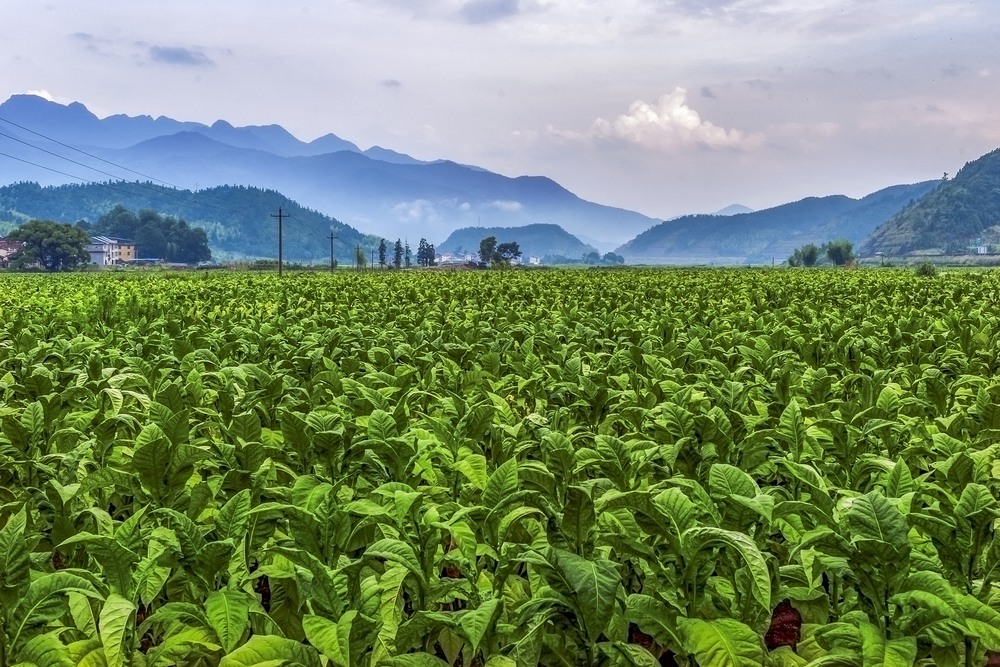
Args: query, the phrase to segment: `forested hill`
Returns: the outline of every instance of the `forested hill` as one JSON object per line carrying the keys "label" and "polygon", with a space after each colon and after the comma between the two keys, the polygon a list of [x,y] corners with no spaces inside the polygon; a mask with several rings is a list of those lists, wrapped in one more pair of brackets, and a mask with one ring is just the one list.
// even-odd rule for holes
{"label": "forested hill", "polygon": [[1000,148],[966,164],[952,179],[942,180],[937,188],[919,200],[912,203],[875,230],[860,248],[861,253],[869,254],[879,251],[891,256],[918,251],[966,252],[970,246],[989,239],[993,242],[1000,237]]}
{"label": "forested hill", "polygon": [[281,208],[286,218],[283,224],[284,257],[288,260],[321,263],[329,260],[330,234],[337,235],[335,245],[340,262],[352,261],[356,245],[368,249],[378,246],[378,240],[319,212],[305,208],[276,191],[244,186],[220,186],[197,191],[181,190],[148,183],[113,182],[109,183],[52,186],[42,187],[35,183],[19,183],[0,187],[0,222],[19,224],[33,218],[73,223],[83,220],[94,222],[119,204],[130,210],[149,209],[185,220],[191,226],[205,229],[214,258],[273,258],[277,256],[277,221],[270,216]]}
{"label": "forested hill", "polygon": [[935,186],[932,181],[910,185],[891,186],[857,200],[842,195],[814,197],[764,210],[730,216],[706,215],[688,216],[664,222],[648,230],[615,251],[631,263],[721,264],[768,263],[774,258],[784,259],[797,247],[810,243],[820,244],[835,239],[844,239],[860,244],[872,231],[913,200],[920,198]]}
{"label": "forested hill", "polygon": [[450,234],[446,240],[437,246],[438,252],[478,254],[480,241],[489,236],[495,236],[498,243],[517,242],[525,260],[529,257],[547,258],[554,261],[559,257],[576,260],[591,252],[597,252],[596,248],[584,243],[558,225],[552,224],[532,224],[519,227],[468,227],[456,230]]}

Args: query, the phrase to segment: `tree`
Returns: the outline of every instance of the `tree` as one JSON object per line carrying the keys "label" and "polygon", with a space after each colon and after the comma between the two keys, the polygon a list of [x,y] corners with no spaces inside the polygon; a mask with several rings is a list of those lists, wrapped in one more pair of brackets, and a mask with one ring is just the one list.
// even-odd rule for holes
{"label": "tree", "polygon": [[411,265],[411,251],[407,241],[404,246],[404,255],[405,267],[410,269]]}
{"label": "tree", "polygon": [[802,266],[811,267],[815,265],[819,259],[821,252],[820,248],[811,243],[795,250],[788,260],[788,264],[793,267],[798,266]]}
{"label": "tree", "polygon": [[367,264],[366,251],[358,245],[355,249],[355,264],[358,269],[364,268]]}
{"label": "tree", "polygon": [[837,266],[843,266],[854,260],[853,248],[853,244],[847,240],[842,239],[828,242],[823,249],[830,260]]}
{"label": "tree", "polygon": [[601,258],[600,254],[595,251],[591,251],[583,256],[584,263],[592,265],[600,262]]}
{"label": "tree", "polygon": [[393,266],[397,269],[401,268],[403,253],[403,245],[398,237],[394,245],[393,262]]}
{"label": "tree", "polygon": [[12,256],[14,265],[21,268],[37,263],[49,272],[68,271],[86,265],[91,261],[87,249],[90,239],[87,233],[82,229],[73,225],[46,220],[35,219],[28,222],[12,232],[6,237],[9,241],[22,243],[23,247]]}
{"label": "tree", "polygon": [[386,244],[385,239],[381,239],[379,244],[378,251],[379,264],[382,269],[386,266],[386,260],[387,248]]}
{"label": "tree", "polygon": [[417,265],[426,267],[435,265],[435,249],[433,245],[428,243],[425,238],[421,238],[418,245],[417,256]]}
{"label": "tree", "polygon": [[204,229],[197,227],[190,227],[185,220],[171,216],[164,216],[152,209],[141,209],[136,215],[121,205],[116,205],[112,210],[100,217],[90,230],[94,234],[133,240],[141,255],[148,258],[159,258],[167,261],[193,264],[211,259],[211,252]]}
{"label": "tree", "polygon": [[521,257],[522,253],[517,242],[506,242],[498,245],[496,249],[495,258],[495,262],[507,266],[509,266],[512,261]]}
{"label": "tree", "polygon": [[489,265],[493,264],[495,259],[497,247],[497,240],[495,236],[489,236],[481,240],[479,250],[479,257],[481,263]]}
{"label": "tree", "polygon": [[814,243],[809,243],[801,248],[801,258],[803,266],[810,267],[815,266],[820,256],[820,249]]}
{"label": "tree", "polygon": [[624,257],[613,252],[607,252],[602,259],[603,262],[610,265],[622,265],[626,262]]}

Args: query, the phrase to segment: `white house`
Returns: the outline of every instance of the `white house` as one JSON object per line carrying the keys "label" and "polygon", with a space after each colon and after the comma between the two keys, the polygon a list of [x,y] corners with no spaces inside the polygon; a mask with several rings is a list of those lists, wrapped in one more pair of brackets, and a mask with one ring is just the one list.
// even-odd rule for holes
{"label": "white house", "polygon": [[112,266],[121,263],[121,248],[118,239],[102,236],[92,236],[86,250],[90,253],[91,263],[100,266]]}

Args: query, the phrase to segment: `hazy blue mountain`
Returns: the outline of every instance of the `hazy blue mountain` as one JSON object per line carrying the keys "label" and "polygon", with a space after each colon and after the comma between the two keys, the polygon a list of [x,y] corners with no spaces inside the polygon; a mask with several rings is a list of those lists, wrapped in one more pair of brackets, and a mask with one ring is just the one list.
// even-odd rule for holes
{"label": "hazy blue mountain", "polygon": [[472,254],[477,256],[481,239],[494,235],[498,243],[517,242],[523,254],[523,262],[532,256],[540,258],[559,256],[575,260],[579,259],[585,254],[596,251],[594,247],[584,243],[558,225],[552,224],[531,224],[519,227],[467,227],[453,231],[446,240],[436,245],[436,252],[441,253]]}
{"label": "hazy blue mountain", "polygon": [[399,164],[426,164],[429,162],[419,160],[408,155],[378,146],[374,146],[361,152],[372,159]]}
{"label": "hazy blue mountain", "polygon": [[[62,105],[34,95],[14,95],[0,106],[0,118],[78,148],[124,148],[157,137],[175,134],[179,132],[195,132],[230,146],[261,150],[283,156],[314,155],[341,150],[360,151],[355,144],[330,134],[309,143],[302,142],[278,125],[235,127],[226,121],[218,120],[210,126],[195,122],[184,122],[165,117],[113,115],[101,120],[80,103]],[[19,134],[45,146],[45,141],[22,130]],[[7,132],[19,129],[0,121],[0,131]]]}
{"label": "hazy blue mountain", "polygon": [[329,262],[330,234],[336,235],[335,252],[341,264],[353,262],[354,249],[357,245],[368,251],[378,246],[378,240],[317,211],[309,209],[275,191],[243,186],[220,186],[197,191],[179,190],[149,183],[119,182],[111,185],[112,190],[105,184],[81,184],[44,187],[34,183],[20,183],[0,187],[0,223],[22,223],[33,218],[72,223],[84,220],[92,223],[119,204],[134,212],[147,208],[183,219],[191,226],[205,229],[215,259],[277,257],[277,221],[270,216],[281,208],[283,215],[291,216],[283,221],[283,253],[286,260],[324,264]]}
{"label": "hazy blue mountain", "polygon": [[935,189],[922,198],[911,203],[871,233],[859,250],[867,255],[879,251],[891,256],[918,251],[938,251],[950,253],[966,253],[973,246],[981,244],[996,245],[1000,242],[1000,148],[966,164],[952,179],[935,182]]}
{"label": "hazy blue mountain", "polygon": [[741,214],[754,212],[754,210],[746,206],[739,204],[732,204],[715,212],[713,215],[725,216]]}
{"label": "hazy blue mountain", "polygon": [[442,238],[454,229],[471,225],[520,226],[543,220],[600,241],[605,247],[616,245],[654,224],[655,220],[631,211],[586,202],[546,177],[507,177],[476,167],[441,160],[425,162],[379,146],[361,152],[356,145],[330,134],[305,144],[277,125],[236,127],[222,120],[209,126],[163,118],[114,116],[101,120],[80,104],[60,105],[38,97],[18,95],[0,105],[0,119],[7,119],[131,170],[124,170],[83,156],[0,122],[0,130],[82,163],[71,164],[0,136],[0,151],[39,165],[0,160],[0,184],[29,180],[55,185],[84,179],[103,181],[112,175],[131,181],[138,175],[192,190],[227,184],[241,184],[279,191],[299,202],[366,231],[387,237]]}
{"label": "hazy blue mountain", "polygon": [[728,216],[710,215],[688,216],[661,223],[616,249],[630,263],[697,264],[732,264],[784,262],[794,249],[808,243],[821,244],[829,240],[847,239],[856,245],[862,242],[873,230],[914,199],[919,199],[936,185],[933,181],[918,184],[894,186],[871,194],[859,200],[840,195],[809,198],[764,210]]}

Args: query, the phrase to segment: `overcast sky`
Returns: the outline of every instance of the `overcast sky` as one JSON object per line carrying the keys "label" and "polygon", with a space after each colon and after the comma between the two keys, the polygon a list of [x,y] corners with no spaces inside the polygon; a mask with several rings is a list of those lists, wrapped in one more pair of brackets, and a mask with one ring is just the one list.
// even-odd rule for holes
{"label": "overcast sky", "polygon": [[236,125],[278,123],[307,142],[330,131],[365,148],[376,144],[424,159],[448,158],[510,175],[547,175],[587,200],[634,209],[658,218],[716,210],[735,202],[759,209],[808,196],[842,193],[857,197],[893,184],[938,178],[1000,145],[1000,7],[995,0],[341,0],[306,2],[298,0],[100,0],[0,0],[0,97],[34,90],[60,102],[80,101],[101,117],[115,113],[161,115],[211,124],[220,117]]}

